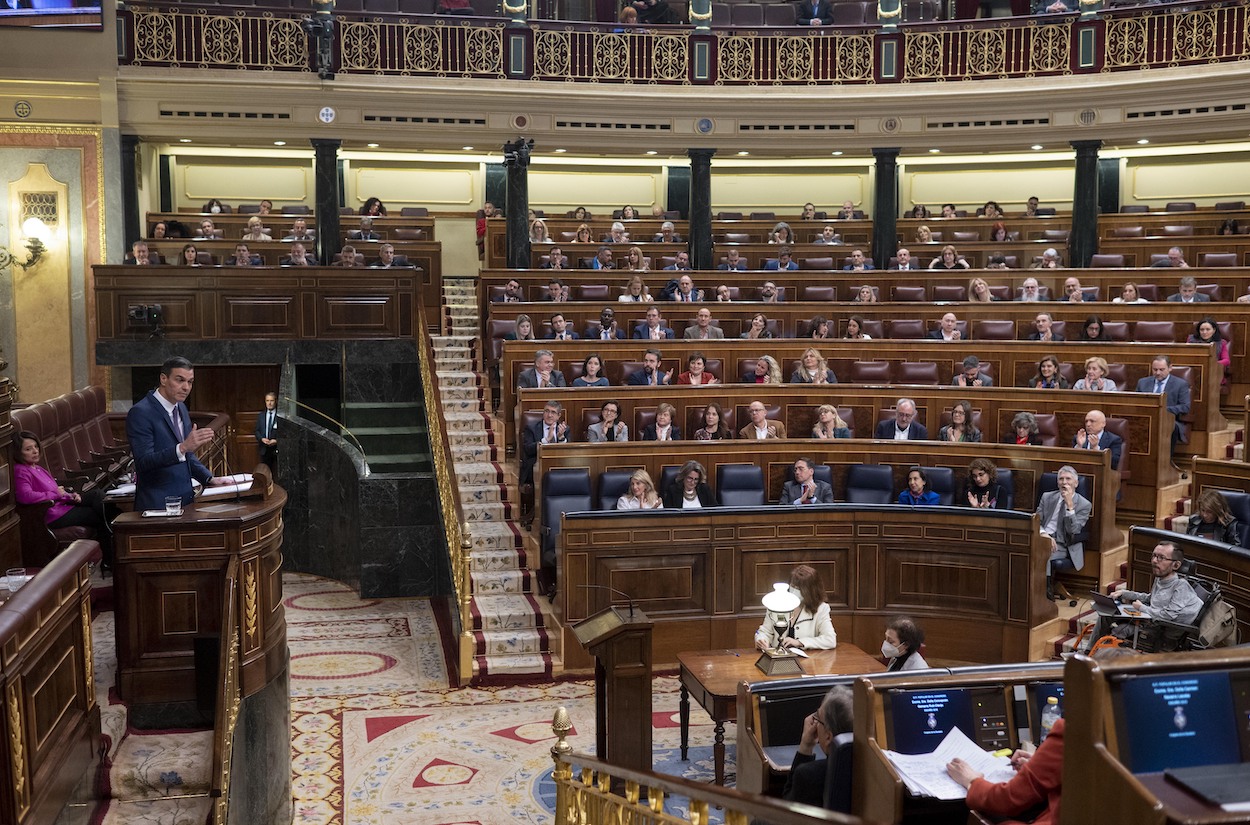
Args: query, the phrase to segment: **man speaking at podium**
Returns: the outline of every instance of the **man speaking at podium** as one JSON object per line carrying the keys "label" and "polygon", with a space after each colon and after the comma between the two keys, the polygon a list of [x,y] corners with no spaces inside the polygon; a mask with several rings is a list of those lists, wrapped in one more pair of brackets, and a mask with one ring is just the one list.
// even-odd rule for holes
{"label": "man speaking at podium", "polygon": [[184,506],[193,500],[192,478],[208,485],[225,484],[229,479],[213,477],[211,473],[194,455],[195,450],[209,443],[215,435],[210,428],[199,428],[192,424],[185,403],[194,383],[194,367],[186,358],[174,357],[162,364],[159,386],[131,408],[126,417],[126,430],[136,470],[135,511],[164,510],[166,497],[180,496]]}

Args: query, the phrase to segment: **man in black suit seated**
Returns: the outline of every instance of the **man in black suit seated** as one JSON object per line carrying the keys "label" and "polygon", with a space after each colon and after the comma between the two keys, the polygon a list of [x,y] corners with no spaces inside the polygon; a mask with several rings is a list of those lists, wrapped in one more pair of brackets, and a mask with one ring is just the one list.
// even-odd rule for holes
{"label": "man in black suit seated", "polygon": [[1206,294],[1197,291],[1197,286],[1196,279],[1191,276],[1185,276],[1179,283],[1178,292],[1168,296],[1167,301],[1181,303],[1201,303],[1210,302],[1210,296]]}
{"label": "man in black suit seated", "polygon": [[674,264],[665,267],[664,269],[668,271],[683,271],[690,270],[689,255],[686,251],[676,253]]}
{"label": "man in black suit seated", "polygon": [[368,216],[362,216],[360,220],[360,227],[355,230],[351,230],[348,234],[348,240],[365,241],[377,241],[381,239],[379,234],[373,231],[372,226],[372,217]]}
{"label": "man in black suit seated", "polygon": [[683,238],[676,232],[672,221],[664,221],[661,226],[661,231],[653,236],[653,242],[662,243],[679,243],[683,242]]}
{"label": "man in black suit seated", "polygon": [[248,267],[261,265],[262,261],[259,256],[253,256],[250,252],[248,246],[244,243],[238,243],[235,247],[235,254],[224,262],[226,266]]}
{"label": "man in black suit seated", "polygon": [[545,269],[550,269],[561,270],[570,268],[570,264],[569,260],[563,253],[561,248],[557,246],[552,246],[548,254],[548,260],[542,263],[540,268]]}
{"label": "man in black suit seated", "polygon": [[298,241],[311,242],[315,241],[315,233],[307,228],[306,218],[300,217],[295,219],[291,231],[282,239],[285,241]]}
{"label": "man in black suit seated", "polygon": [[[1167,411],[1174,416],[1174,420],[1180,416],[1189,414],[1191,410],[1191,390],[1187,381],[1171,374],[1171,358],[1162,354],[1153,360],[1151,366],[1152,375],[1139,380],[1135,391],[1141,393],[1164,394]],[[1182,443],[1183,431],[1179,420],[1174,423],[1173,444]]]}
{"label": "man in black suit seated", "polygon": [[1037,314],[1034,323],[1035,331],[1029,335],[1027,340],[1033,341],[1052,342],[1062,342],[1065,340],[1064,336],[1053,331],[1053,319],[1049,312],[1041,312]]}
{"label": "man in black suit seated", "polygon": [[799,0],[796,5],[796,25],[809,26],[832,25],[833,21],[832,4],[827,0]]}
{"label": "man in black suit seated", "polygon": [[546,302],[567,302],[569,297],[569,288],[558,278],[552,277],[549,281],[545,292],[539,300]]}
{"label": "man in black suit seated", "polygon": [[578,333],[568,328],[568,323],[563,314],[558,312],[550,317],[551,332],[544,336],[545,339],[554,340],[577,340],[579,337]]}
{"label": "man in black suit seated", "polygon": [[389,243],[383,243],[379,249],[379,257],[368,264],[372,268],[412,268],[413,266],[405,256],[400,256],[395,254],[393,245]]}
{"label": "man in black suit seated", "polygon": [[931,331],[927,333],[926,338],[935,340],[950,341],[960,341],[962,338],[962,334],[958,327],[958,318],[954,313],[948,312],[943,315],[941,319],[939,328]]}
{"label": "man in black suit seated", "polygon": [[853,731],[853,696],[851,688],[843,684],[831,688],[822,701],[817,711],[805,719],[798,749],[794,757],[783,794],[784,800],[811,805],[821,809],[824,805],[826,780],[828,769],[827,759],[816,759],[814,749],[817,744],[826,755],[831,750],[835,736]]}
{"label": "man in black suit seated", "polygon": [[1104,450],[1111,451],[1111,467],[1114,471],[1119,469],[1123,440],[1116,434],[1106,430],[1106,416],[1102,411],[1094,409],[1088,412],[1085,418],[1085,427],[1077,431],[1072,445],[1079,449]]}
{"label": "man in black suit seated", "polygon": [[[518,481],[520,485],[522,512],[522,526],[528,530],[533,520],[534,493],[533,486],[533,472],[537,458],[539,445],[544,444],[566,443],[568,439],[568,424],[561,420],[562,406],[558,401],[550,400],[544,407],[542,420],[534,423],[523,430]],[[554,570],[548,580],[554,587]],[[543,584],[543,592],[547,590],[546,580]]]}
{"label": "man in black suit seated", "polygon": [[665,340],[674,338],[674,332],[670,327],[662,326],[659,308],[653,305],[646,311],[646,320],[635,327],[632,338],[642,340]]}
{"label": "man in black suit seated", "polygon": [[793,464],[794,480],[785,482],[778,503],[784,505],[833,504],[833,490],[830,483],[814,479],[814,463],[811,458],[801,457]]}
{"label": "man in black suit seated", "polygon": [[130,255],[124,259],[124,265],[139,266],[155,265],[161,263],[160,256],[150,251],[145,241],[141,240],[136,240],[132,245]]}
{"label": "man in black suit seated", "polygon": [[951,384],[955,386],[972,387],[993,387],[993,378],[981,370],[981,363],[976,355],[968,355],[963,360],[961,366],[961,372],[953,376]]}
{"label": "man in black suit seated", "polygon": [[746,271],[748,268],[746,262],[741,259],[739,250],[730,246],[726,253],[726,263],[719,264],[718,269],[724,271],[734,270],[735,271]]}
{"label": "man in black suit seated", "polygon": [[908,398],[901,398],[896,403],[894,420],[888,420],[880,422],[875,429],[874,438],[888,440],[928,440],[927,427],[915,420],[917,409],[914,401]]}
{"label": "man in black suit seated", "polygon": [[918,270],[922,268],[919,265],[911,256],[910,251],[906,248],[899,248],[896,253],[896,264],[890,269],[899,270]]}
{"label": "man in black suit seated", "polygon": [[630,386],[658,386],[670,384],[673,378],[673,369],[666,372],[661,371],[662,357],[662,351],[652,348],[646,350],[643,359],[644,369],[631,375],[626,383]]}
{"label": "man in black suit seated", "polygon": [[601,311],[598,328],[589,324],[582,336],[585,339],[616,340],[622,340],[626,337],[624,330],[620,328],[615,316],[615,310],[610,307],[604,307]]}
{"label": "man in black suit seated", "polygon": [[500,303],[521,302],[525,300],[524,293],[519,282],[515,278],[511,278],[505,285],[503,293],[492,298],[492,302]]}
{"label": "man in black suit seated", "polygon": [[565,377],[561,371],[554,369],[554,355],[551,350],[541,349],[535,353],[534,366],[523,370],[518,377],[518,389],[535,388],[566,387],[567,385]]}
{"label": "man in black suit seated", "polygon": [[279,266],[310,266],[316,263],[307,253],[304,244],[299,242],[292,243],[289,255],[279,260]]}

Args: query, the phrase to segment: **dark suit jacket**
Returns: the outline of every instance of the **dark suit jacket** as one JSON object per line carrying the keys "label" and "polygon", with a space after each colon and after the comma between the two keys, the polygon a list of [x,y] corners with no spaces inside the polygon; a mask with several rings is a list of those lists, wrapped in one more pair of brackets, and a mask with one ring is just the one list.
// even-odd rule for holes
{"label": "dark suit jacket", "polygon": [[[763,269],[766,271],[780,271],[781,269],[779,261],[774,260],[766,261]],[[798,270],[800,266],[794,261],[792,259],[784,270],[789,271]]]}
{"label": "dark suit jacket", "polygon": [[262,438],[275,438],[274,434],[277,430],[278,424],[276,414],[273,431],[268,431],[268,410],[262,410],[258,415],[254,433],[257,442],[259,457],[262,462],[269,463],[276,458],[277,445],[267,445],[262,442]]}
{"label": "dark suit jacket", "polygon": [[804,0],[800,0],[796,4],[796,24],[802,26],[811,26],[811,19],[818,19],[822,25],[833,25],[833,20],[832,4],[827,0],[818,0],[817,6],[814,11],[812,2]]}
{"label": "dark suit jacket", "polygon": [[[930,330],[926,335],[926,339],[939,340],[944,340],[941,329]],[[966,339],[961,335],[960,342]]]}
{"label": "dark suit jacket", "polygon": [[[740,259],[735,267],[731,267],[735,271],[747,271],[748,269],[746,262]],[[731,268],[728,263],[723,263],[718,266],[717,269],[723,271],[729,271]]]}
{"label": "dark suit jacket", "polygon": [[[535,368],[532,367],[522,371],[518,377],[518,388],[539,388],[539,380]],[[567,386],[565,377],[561,371],[553,369],[551,373],[550,383],[555,387],[565,387]]]}
{"label": "dark suit jacket", "polygon": [[[1035,331],[1028,336],[1026,340],[1035,341],[1041,341],[1040,333]],[[1065,336],[1052,332],[1052,340],[1055,342],[1061,342],[1065,341]]]}
{"label": "dark suit jacket", "polygon": [[377,232],[371,231],[367,232],[359,229],[348,231],[348,239],[351,240],[376,241],[381,240],[380,236]]}
{"label": "dark suit jacket", "polygon": [[[683,487],[681,482],[675,481],[664,490],[662,497],[665,509],[682,509],[683,497]],[[700,483],[696,489],[697,496],[701,504],[705,508],[717,506],[714,496],[706,483]]]}
{"label": "dark suit jacket", "polygon": [[[126,430],[134,461],[136,476],[135,509],[139,511],[151,509],[164,509],[166,496],[181,496],[184,505],[191,503],[193,497],[192,478],[206,485],[213,474],[191,454],[185,454],[185,461],[179,461],[176,448],[180,440],[176,435],[172,421],[155,395],[152,391],[130,409],[126,419]],[[191,431],[191,420],[184,404],[177,407],[180,414],[184,436]]]}
{"label": "dark suit jacket", "polygon": [[288,256],[280,259],[279,264],[281,266],[310,266],[316,264],[316,260],[307,256],[299,263],[294,263],[292,257]]}
{"label": "dark suit jacket", "polygon": [[[642,429],[640,441],[657,441],[657,426],[653,423]],[[670,439],[674,441],[682,440],[682,431],[676,424],[670,426]]]}
{"label": "dark suit jacket", "polygon": [[[633,339],[650,340],[650,332],[645,322],[636,326],[632,335]],[[664,338],[671,339],[675,337],[674,332],[671,328],[665,327],[661,327],[661,333]]]}
{"label": "dark suit jacket", "polygon": [[[588,327],[582,332],[581,339],[596,340],[600,339],[601,328],[596,328]],[[615,338],[622,340],[626,337],[624,331],[618,323]]]}
{"label": "dark suit jacket", "polygon": [[[891,419],[879,423],[875,429],[874,438],[879,439],[893,440],[895,433],[895,421]],[[925,426],[914,420],[907,431],[908,440],[928,440],[928,435],[927,430]]]}
{"label": "dark suit jacket", "polygon": [[[544,435],[544,422],[540,420],[525,428],[522,434],[522,449],[519,479],[521,484],[533,484],[533,469],[537,459],[538,447],[542,442]],[[556,424],[557,432],[556,443],[567,443],[567,429],[562,436],[558,433],[560,424]]]}
{"label": "dark suit jacket", "polygon": [[[1105,428],[1099,437],[1099,449],[1111,451],[1111,468],[1115,470],[1119,469],[1123,440],[1118,436]],[[1074,435],[1072,446],[1076,446],[1076,440]]]}
{"label": "dark suit jacket", "polygon": [[[802,496],[802,485],[796,481],[786,481],[783,486],[779,501],[783,505],[793,505],[795,501]],[[821,480],[813,479],[816,486],[816,503],[827,504],[833,503],[833,490],[830,484]]]}
{"label": "dark suit jacket", "polygon": [[[1172,374],[1164,385],[1164,393],[1167,409],[1174,417],[1188,414],[1191,410],[1191,391],[1188,382]],[[1136,389],[1138,393],[1153,393],[1155,380],[1152,375],[1139,380]],[[1176,422],[1174,428],[1174,438],[1177,442],[1182,440],[1183,430],[1180,423]]]}
{"label": "dark suit jacket", "polygon": [[[150,250],[149,251],[148,265],[159,265],[164,263],[164,262],[160,255]],[[138,265],[136,259],[131,255],[127,255],[124,259],[123,264],[130,266]]]}
{"label": "dark suit jacket", "polygon": [[[263,266],[263,258],[258,255],[251,255],[250,266]],[[239,265],[235,257],[236,256],[231,256],[225,260],[224,266],[237,266]]]}
{"label": "dark suit jacket", "polygon": [[[631,375],[626,382],[627,385],[634,386],[650,386],[645,370],[641,370]],[[664,385],[667,383],[665,379],[665,370],[661,369],[656,373],[657,385]]]}
{"label": "dark suit jacket", "polygon": [[[576,340],[580,339],[579,334],[575,331],[566,328],[565,334],[568,338],[564,340]],[[544,335],[544,340],[556,340],[556,333],[553,331]]]}
{"label": "dark suit jacket", "polygon": [[381,259],[375,259],[369,262],[368,266],[372,268],[414,268],[414,265],[409,262],[406,256],[395,255],[392,261],[391,265],[388,267],[382,263]]}
{"label": "dark suit jacket", "polygon": [[813,755],[804,755],[796,751],[783,793],[783,797],[786,801],[806,804],[823,809],[825,784],[828,767],[827,759],[818,759]]}
{"label": "dark suit jacket", "polygon": [[[1201,292],[1197,292],[1193,297],[1193,302],[1197,303],[1210,302],[1210,296]],[[1175,293],[1168,296],[1167,301],[1170,302],[1182,302],[1182,297],[1179,293]]]}
{"label": "dark suit jacket", "polygon": [[848,264],[843,267],[843,271],[874,271],[876,266],[866,263],[865,263],[862,270],[856,270],[852,264]]}

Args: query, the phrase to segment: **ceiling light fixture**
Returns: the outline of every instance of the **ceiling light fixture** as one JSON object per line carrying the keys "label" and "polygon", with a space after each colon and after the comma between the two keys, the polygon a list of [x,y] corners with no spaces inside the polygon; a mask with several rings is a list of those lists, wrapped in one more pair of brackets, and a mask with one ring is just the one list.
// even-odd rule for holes
{"label": "ceiling light fixture", "polygon": [[380,144],[376,143],[368,143],[367,146],[369,148],[379,148]]}
{"label": "ceiling light fixture", "polygon": [[1150,141],[1147,139],[1138,139],[1140,140],[1136,141],[1138,145],[1148,145]]}
{"label": "ceiling light fixture", "polygon": [[1039,144],[1032,144],[1031,149],[1035,151],[1041,150],[1044,148],[1043,145]]}
{"label": "ceiling light fixture", "polygon": [[275,141],[274,140],[273,145],[278,146],[284,146],[286,145],[286,141],[278,140],[280,141]]}

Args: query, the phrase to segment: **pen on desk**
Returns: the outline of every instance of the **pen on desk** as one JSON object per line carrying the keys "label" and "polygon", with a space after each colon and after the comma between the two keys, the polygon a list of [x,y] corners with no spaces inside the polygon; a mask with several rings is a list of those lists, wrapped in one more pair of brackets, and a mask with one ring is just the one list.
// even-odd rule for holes
{"label": "pen on desk", "polygon": [[740,657],[739,653],[733,650],[726,649],[726,653],[730,654],[736,657]]}

